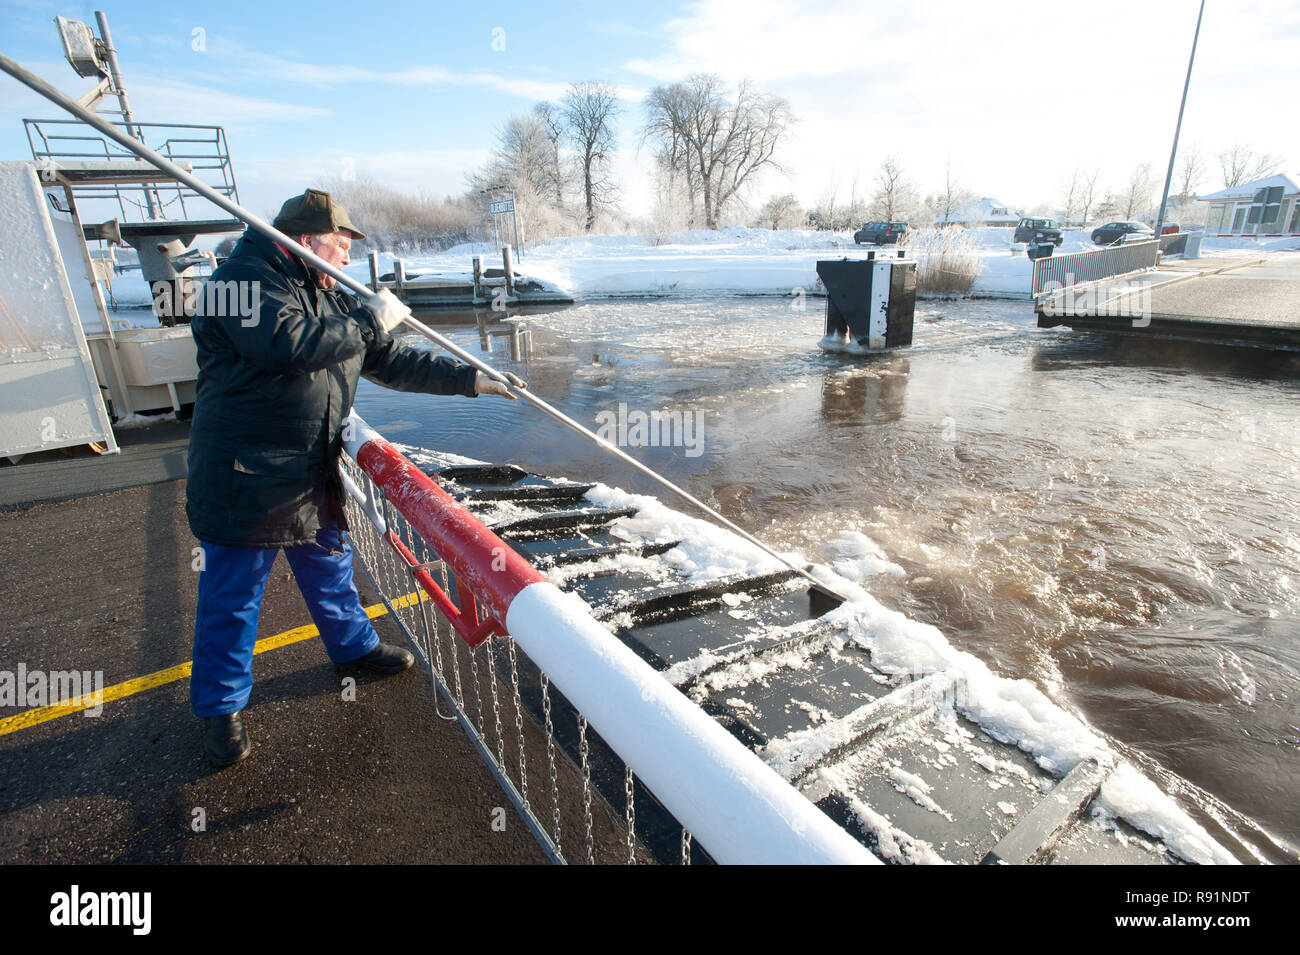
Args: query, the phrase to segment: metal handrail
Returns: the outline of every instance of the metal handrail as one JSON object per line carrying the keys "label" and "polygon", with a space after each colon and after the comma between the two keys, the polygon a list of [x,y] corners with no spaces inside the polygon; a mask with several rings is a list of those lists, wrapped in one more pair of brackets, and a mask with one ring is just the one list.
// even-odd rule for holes
{"label": "metal handrail", "polygon": [[1032,295],[1036,301],[1043,296],[1074,285],[1142,270],[1156,266],[1161,243],[1153,239],[1106,248],[1035,259],[1033,268]]}
{"label": "metal handrail", "polygon": [[[517,728],[521,711],[517,656],[538,671],[544,700],[552,685],[623,763],[648,791],[720,863],[878,863],[869,851],[596,620],[583,602],[562,592],[354,413],[343,424],[345,486],[351,534],[362,562],[393,615],[425,662],[440,691],[552,859],[563,861],[558,840],[552,840],[530,802],[524,755],[516,773],[508,768],[500,738],[494,755],[485,719],[478,727],[468,711],[461,664],[445,667],[442,654],[469,653],[474,684],[468,692],[479,697],[480,661],[494,678],[492,638],[508,646]],[[421,615],[430,602],[454,630],[442,644]],[[547,724],[547,751],[556,746]],[[519,754],[527,752],[520,727]]]}
{"label": "metal handrail", "polygon": [[[207,172],[203,177],[216,192],[238,202],[238,190],[224,127],[218,125],[185,123],[142,123],[108,122],[112,126],[133,135],[161,131],[167,136],[155,148],[174,162],[185,162],[193,173]],[[55,119],[23,119],[29,144],[35,161],[63,161],[96,160],[112,162],[138,161],[134,153],[102,135],[85,135],[62,131],[64,127],[86,129],[86,124],[79,120]],[[79,199],[115,200],[124,220],[128,219],[128,205],[139,207],[139,202],[124,198],[128,194],[165,191],[176,194],[166,204],[179,203],[182,216],[189,217],[185,199],[203,198],[202,194],[181,181],[165,186],[153,183],[83,184],[73,186],[74,196]]]}

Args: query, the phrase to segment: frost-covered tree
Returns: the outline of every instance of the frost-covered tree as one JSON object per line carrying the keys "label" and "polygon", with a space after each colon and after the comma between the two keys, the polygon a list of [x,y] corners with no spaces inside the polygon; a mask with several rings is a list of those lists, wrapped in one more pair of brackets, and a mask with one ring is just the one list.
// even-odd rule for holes
{"label": "frost-covered tree", "polygon": [[1123,218],[1131,220],[1138,214],[1149,211],[1152,204],[1152,193],[1155,186],[1155,181],[1150,164],[1144,163],[1137,166],[1132,172],[1123,190],[1119,195],[1119,202],[1123,209]]}
{"label": "frost-covered tree", "polygon": [[796,197],[791,193],[770,196],[760,209],[756,220],[760,227],[776,230],[784,228],[791,228],[804,219],[805,215]]}
{"label": "frost-covered tree", "polygon": [[890,156],[883,161],[876,175],[877,190],[874,196],[868,213],[874,218],[887,221],[909,220],[915,217],[920,207],[920,201],[914,186],[904,172],[903,166],[897,156]]}
{"label": "frost-covered tree", "polygon": [[487,165],[471,176],[471,182],[476,189],[506,186],[518,192],[527,192],[536,197],[547,197],[555,195],[554,168],[554,151],[545,126],[537,113],[512,115],[498,133],[498,142]]}
{"label": "frost-covered tree", "polygon": [[544,101],[535,105],[533,112],[540,123],[545,134],[549,149],[545,172],[545,177],[548,181],[547,193],[556,208],[562,210],[565,206],[565,197],[568,185],[561,153],[562,143],[565,132],[561,112],[554,104]]}

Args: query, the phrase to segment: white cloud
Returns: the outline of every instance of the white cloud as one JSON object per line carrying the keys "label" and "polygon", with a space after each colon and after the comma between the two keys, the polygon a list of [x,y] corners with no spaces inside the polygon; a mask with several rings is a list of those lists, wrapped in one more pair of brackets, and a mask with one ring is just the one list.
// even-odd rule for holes
{"label": "white cloud", "polygon": [[142,119],[164,118],[168,121],[220,125],[231,128],[252,123],[264,123],[314,119],[331,115],[331,109],[289,101],[247,96],[223,91],[210,86],[142,74],[138,80],[132,80],[128,87],[133,113]]}
{"label": "white cloud", "polygon": [[[1077,162],[1104,164],[1103,183],[1117,186],[1142,161],[1164,172],[1196,18],[1197,0],[1134,4],[1128,0],[1093,0],[1085,7],[1016,0],[976,3],[939,0],[909,4],[847,0],[700,0],[663,26],[667,49],[624,65],[656,82],[669,82],[698,71],[718,73],[730,82],[752,78],[764,91],[788,97],[800,122],[781,157],[794,171],[800,198],[813,202],[834,178],[844,196],[857,172],[860,190],[867,189],[882,158],[898,153],[922,191],[937,189],[947,160],[966,187],[1025,206],[1054,198],[1060,181]],[[1300,132],[1289,121],[1300,76],[1293,48],[1300,21],[1295,4],[1259,0],[1246,4],[1208,4],[1183,132],[1183,142],[1201,141],[1210,154],[1241,140],[1300,164]]]}
{"label": "white cloud", "polygon": [[237,64],[237,72],[244,76],[274,76],[282,82],[329,88],[348,84],[367,83],[386,86],[428,87],[451,86],[479,87],[533,100],[557,99],[563,95],[568,83],[505,75],[490,71],[458,72],[435,66],[406,67],[395,69],[378,69],[341,63],[311,63],[252,50],[218,38],[211,43],[209,55],[217,62],[227,61]]}

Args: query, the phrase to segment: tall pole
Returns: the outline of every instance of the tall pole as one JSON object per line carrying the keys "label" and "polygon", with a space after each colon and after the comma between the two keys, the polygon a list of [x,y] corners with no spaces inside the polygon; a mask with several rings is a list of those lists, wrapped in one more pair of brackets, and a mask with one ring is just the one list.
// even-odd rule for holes
{"label": "tall pole", "polygon": [[1179,136],[1181,128],[1199,33],[1204,10],[1205,0],[1201,0],[1200,8],[1189,61],[1171,152],[1156,228],[1156,237],[1158,242],[1163,226],[1169,192],[1173,175]]}
{"label": "tall pole", "polygon": [[[121,111],[129,134],[141,142],[145,142],[142,130],[135,122],[128,100],[123,79],[109,30],[106,15],[100,11],[96,11],[95,15],[101,39],[105,47],[107,62],[114,91],[119,101]],[[159,201],[155,189],[147,186],[144,191],[150,219],[157,219],[161,217]]]}

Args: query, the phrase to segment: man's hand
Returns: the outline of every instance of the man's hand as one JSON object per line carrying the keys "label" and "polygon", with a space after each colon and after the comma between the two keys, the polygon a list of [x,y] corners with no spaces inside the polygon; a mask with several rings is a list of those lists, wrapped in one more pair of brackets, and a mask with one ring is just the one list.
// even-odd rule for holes
{"label": "man's hand", "polygon": [[412,313],[411,309],[401,302],[390,290],[385,288],[380,290],[378,294],[371,297],[368,304],[374,313],[377,322],[385,332],[390,333],[405,321]]}
{"label": "man's hand", "polygon": [[[515,395],[510,393],[505,384],[494,379],[480,371],[476,373],[475,386],[476,394],[490,394],[505,397],[511,400],[517,400]],[[527,389],[526,381],[509,372],[502,372],[511,386],[520,389]]]}

